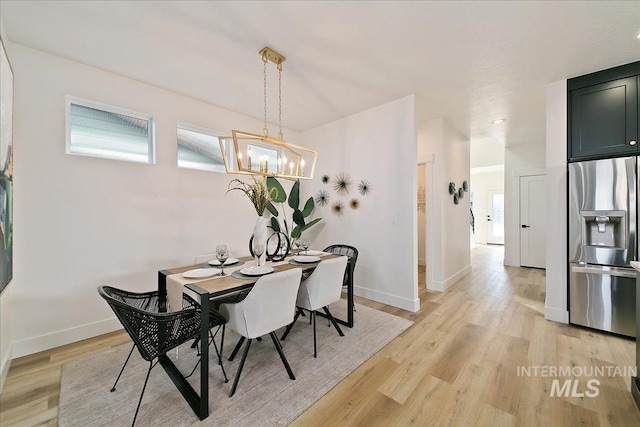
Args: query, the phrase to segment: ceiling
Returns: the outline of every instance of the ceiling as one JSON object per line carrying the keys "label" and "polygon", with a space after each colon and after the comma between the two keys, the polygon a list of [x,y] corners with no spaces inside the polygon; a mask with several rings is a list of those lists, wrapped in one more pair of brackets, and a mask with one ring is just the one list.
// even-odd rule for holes
{"label": "ceiling", "polygon": [[[507,146],[545,142],[545,84],[640,59],[640,1],[533,2],[462,2],[304,1],[296,2],[82,1],[0,1],[0,14],[9,40],[139,80],[261,119],[263,112],[261,47],[269,46],[285,55],[283,78],[283,126],[302,131],[413,93],[419,95],[419,120],[444,116],[473,141],[490,139]],[[274,66],[269,68],[269,121],[277,122],[277,77]],[[492,119],[507,118],[504,124],[491,125]]]}

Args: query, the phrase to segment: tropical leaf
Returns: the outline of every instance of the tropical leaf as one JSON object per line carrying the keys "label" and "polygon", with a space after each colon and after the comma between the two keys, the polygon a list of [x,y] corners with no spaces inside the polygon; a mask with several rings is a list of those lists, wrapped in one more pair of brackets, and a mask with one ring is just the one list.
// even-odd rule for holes
{"label": "tropical leaf", "polygon": [[305,225],[304,217],[302,212],[299,210],[295,210],[293,214],[293,220],[296,225],[301,227]]}
{"label": "tropical leaf", "polygon": [[271,217],[271,228],[276,232],[280,232],[280,225],[278,221],[275,217]]}
{"label": "tropical leaf", "polygon": [[275,177],[267,177],[267,186],[272,202],[283,203],[287,200],[287,196],[285,190],[279,182]]}
{"label": "tropical leaf", "polygon": [[266,207],[269,212],[275,217],[278,217],[279,214],[275,206],[270,202]]}
{"label": "tropical leaf", "polygon": [[300,184],[299,180],[296,180],[293,185],[289,195],[288,202],[289,205],[292,209],[297,210],[299,205],[299,188]]}
{"label": "tropical leaf", "polygon": [[296,239],[300,238],[301,234],[312,226],[319,222],[322,218],[317,218],[308,223],[301,227],[302,226],[296,226],[293,230],[291,234],[292,238]]}
{"label": "tropical leaf", "polygon": [[308,217],[310,215],[314,208],[314,202],[313,197],[310,197],[306,202],[304,208],[302,212],[302,214],[304,217]]}
{"label": "tropical leaf", "polygon": [[312,226],[319,222],[322,218],[317,218],[315,219],[301,227],[301,233],[308,229]]}

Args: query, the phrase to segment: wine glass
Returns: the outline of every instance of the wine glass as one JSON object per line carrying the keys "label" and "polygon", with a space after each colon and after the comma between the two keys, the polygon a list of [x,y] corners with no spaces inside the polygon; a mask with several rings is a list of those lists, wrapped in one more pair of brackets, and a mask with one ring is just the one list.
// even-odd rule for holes
{"label": "wine glass", "polygon": [[303,239],[301,242],[301,244],[305,251],[305,255],[307,255],[307,251],[310,245],[310,240],[308,239]]}
{"label": "wine glass", "polygon": [[225,263],[229,256],[229,253],[226,245],[225,244],[221,244],[216,246],[216,257],[219,262],[220,262],[221,272],[221,276],[225,275],[223,268],[224,263]]}
{"label": "wine glass", "polygon": [[260,258],[264,252],[264,245],[260,244],[255,244],[254,243],[253,248],[254,255],[256,259],[256,265],[260,267]]}
{"label": "wine glass", "polygon": [[298,253],[300,253],[301,246],[302,244],[300,239],[296,239],[294,243],[298,250]]}

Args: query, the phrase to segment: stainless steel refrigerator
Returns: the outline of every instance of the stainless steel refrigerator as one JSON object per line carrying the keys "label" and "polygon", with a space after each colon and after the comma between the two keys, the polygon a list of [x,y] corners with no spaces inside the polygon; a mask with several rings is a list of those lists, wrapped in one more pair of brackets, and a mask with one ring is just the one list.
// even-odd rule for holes
{"label": "stainless steel refrigerator", "polygon": [[630,262],[637,260],[637,157],[620,158],[569,163],[569,319],[570,323],[629,336],[636,337],[635,314],[636,307],[635,272],[630,266]]}

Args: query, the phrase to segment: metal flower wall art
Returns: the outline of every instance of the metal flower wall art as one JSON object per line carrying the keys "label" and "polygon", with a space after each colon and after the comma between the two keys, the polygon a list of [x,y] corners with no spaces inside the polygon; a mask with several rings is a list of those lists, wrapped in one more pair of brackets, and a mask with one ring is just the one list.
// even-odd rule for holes
{"label": "metal flower wall art", "polygon": [[338,194],[343,196],[349,194],[350,186],[351,188],[352,183],[351,179],[349,175],[345,173],[340,173],[333,179],[333,188]]}
{"label": "metal flower wall art", "polygon": [[[342,200],[338,199],[330,203],[330,196],[329,191],[322,189],[318,190],[314,198],[316,205],[321,207],[330,206],[331,212],[338,217],[343,215],[347,212],[347,207],[354,211],[359,209],[361,205],[361,200],[354,197],[348,198],[354,188],[354,182],[349,174],[344,172],[339,172],[332,178],[326,174],[322,175],[321,180],[322,184],[331,184],[331,188],[335,193],[337,198],[345,198]],[[360,180],[355,186],[355,190],[362,196],[368,196],[372,190],[372,185],[370,181],[366,180]]]}
{"label": "metal flower wall art", "polygon": [[342,216],[344,212],[344,205],[342,201],[338,200],[332,205],[331,209],[333,214],[337,216]]}
{"label": "metal flower wall art", "polygon": [[358,191],[361,195],[365,196],[371,193],[372,187],[370,182],[366,180],[362,180],[358,185]]}
{"label": "metal flower wall art", "polygon": [[315,201],[319,206],[323,207],[327,205],[329,201],[329,193],[325,190],[319,190],[315,197]]}

